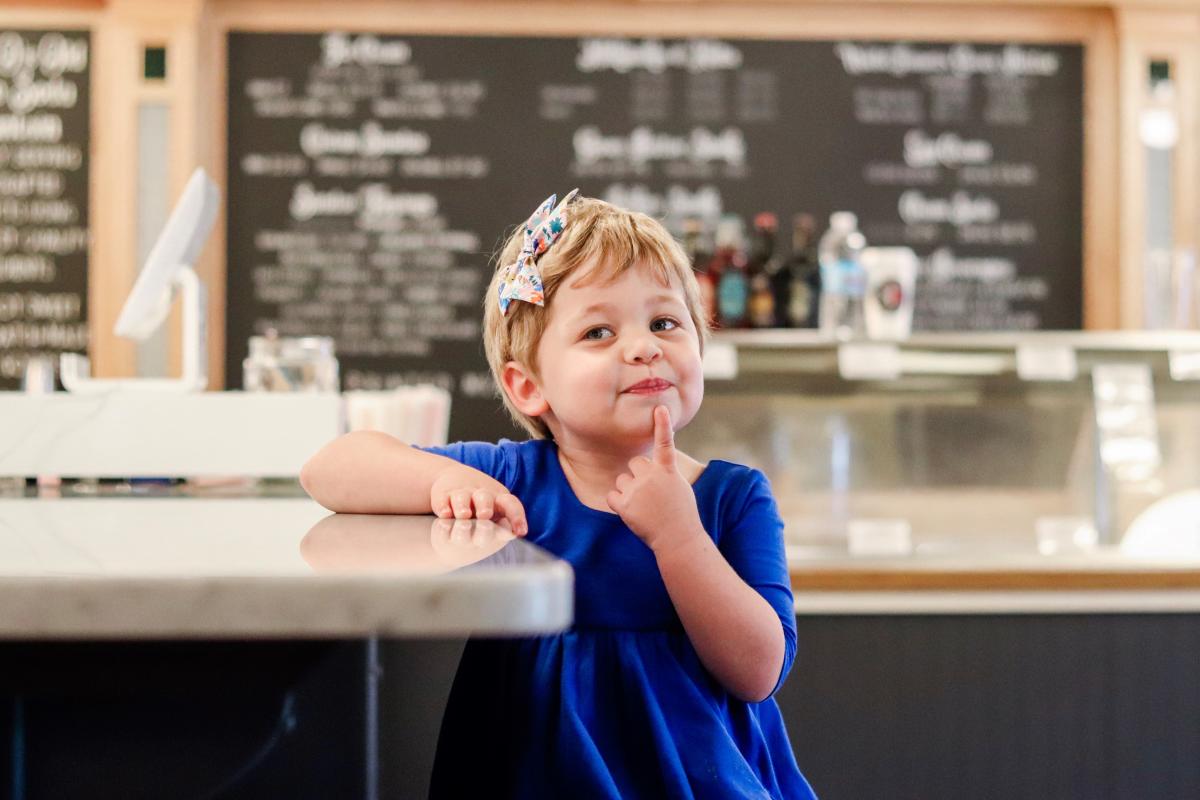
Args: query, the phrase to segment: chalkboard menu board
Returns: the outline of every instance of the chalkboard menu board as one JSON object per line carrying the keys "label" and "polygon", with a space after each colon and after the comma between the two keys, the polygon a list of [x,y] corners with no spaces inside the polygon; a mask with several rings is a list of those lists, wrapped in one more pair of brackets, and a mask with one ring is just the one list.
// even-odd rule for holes
{"label": "chalkboard menu board", "polygon": [[493,397],[480,342],[480,304],[495,247],[545,196],[574,189],[678,223],[683,217],[773,211],[784,221],[805,210],[824,220],[832,210],[854,210],[869,244],[912,246],[922,259],[915,320],[916,329],[1067,329],[1081,327],[1083,50],[1077,45],[462,37],[231,33],[229,38],[228,383],[238,384],[247,338],[273,327],[282,335],[335,336],[345,388],[378,388],[425,379],[455,392],[453,438],[490,438],[507,429]]}
{"label": "chalkboard menu board", "polygon": [[87,31],[0,30],[0,390],[18,388],[30,355],[87,350],[87,301],[89,82],[90,35]]}

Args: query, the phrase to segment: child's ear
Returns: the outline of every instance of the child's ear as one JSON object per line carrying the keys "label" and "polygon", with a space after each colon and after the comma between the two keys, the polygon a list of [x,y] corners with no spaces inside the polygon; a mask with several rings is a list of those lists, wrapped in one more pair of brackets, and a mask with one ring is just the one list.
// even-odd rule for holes
{"label": "child's ear", "polygon": [[500,378],[502,387],[512,404],[522,413],[530,417],[537,417],[545,413],[549,407],[531,373],[525,366],[515,361],[508,361],[503,367]]}

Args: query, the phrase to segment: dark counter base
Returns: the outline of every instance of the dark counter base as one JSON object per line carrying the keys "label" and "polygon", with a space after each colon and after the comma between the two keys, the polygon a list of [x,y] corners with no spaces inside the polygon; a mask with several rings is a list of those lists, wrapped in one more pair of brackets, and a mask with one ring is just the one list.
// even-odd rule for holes
{"label": "dark counter base", "polygon": [[[797,664],[778,696],[800,766],[823,800],[1126,800],[1194,800],[1200,793],[1200,615],[800,616]],[[0,798],[12,795],[15,718],[23,714],[25,798],[201,797],[247,764],[279,726],[285,695],[292,691],[295,725],[238,785],[219,797],[367,797],[365,643],[294,643],[236,643],[37,645],[0,644]],[[378,694],[378,797],[424,798],[441,714],[461,650],[461,640],[381,642]]]}
{"label": "dark counter base", "polygon": [[800,765],[822,800],[986,800],[990,798],[1045,800],[1113,800],[1121,799],[1192,800],[1200,796],[1200,615],[1084,615],[799,617],[798,658],[778,697]]}
{"label": "dark counter base", "polygon": [[366,725],[366,645],[361,642],[205,642],[119,643],[1,643],[0,657],[0,797],[27,798],[303,798],[364,797],[368,771]]}

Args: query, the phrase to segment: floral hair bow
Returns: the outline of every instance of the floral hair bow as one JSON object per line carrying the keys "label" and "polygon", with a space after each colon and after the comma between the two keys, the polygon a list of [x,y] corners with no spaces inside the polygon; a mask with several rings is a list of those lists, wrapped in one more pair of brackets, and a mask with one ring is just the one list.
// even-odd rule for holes
{"label": "floral hair bow", "polygon": [[501,313],[505,314],[512,300],[520,300],[544,307],[543,287],[541,277],[535,261],[556,241],[563,231],[567,222],[565,208],[577,193],[576,188],[566,195],[562,202],[555,205],[557,197],[552,195],[544,201],[525,223],[523,246],[515,262],[505,267],[505,272],[498,291],[498,300]]}

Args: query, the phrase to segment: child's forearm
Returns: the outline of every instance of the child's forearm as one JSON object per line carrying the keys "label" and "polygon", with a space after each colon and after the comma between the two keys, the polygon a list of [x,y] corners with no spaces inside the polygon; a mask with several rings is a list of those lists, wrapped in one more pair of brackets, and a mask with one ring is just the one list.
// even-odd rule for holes
{"label": "child's forearm", "polygon": [[444,469],[462,466],[453,460],[416,449],[389,435],[373,431],[358,431],[346,434],[331,442],[311,457],[301,470],[300,481],[304,489],[319,503],[332,511],[344,513],[431,514],[431,486]]}
{"label": "child's forearm", "polygon": [[784,657],[783,626],[771,605],[739,576],[721,554],[709,536],[702,531],[687,538],[686,543],[655,555],[668,592],[689,638],[706,668],[731,694],[747,702],[759,702],[768,697],[777,683]]}

